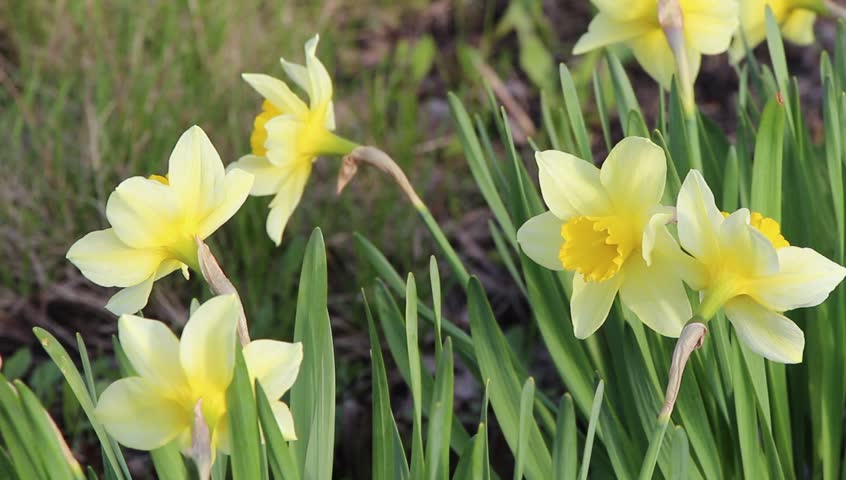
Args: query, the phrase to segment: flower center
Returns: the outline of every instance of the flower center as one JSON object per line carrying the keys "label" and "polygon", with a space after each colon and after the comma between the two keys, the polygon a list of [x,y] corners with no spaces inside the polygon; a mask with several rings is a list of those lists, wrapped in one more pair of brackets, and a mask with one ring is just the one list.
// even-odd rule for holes
{"label": "flower center", "polygon": [[562,226],[561,233],[564,243],[559,252],[559,258],[565,270],[580,272],[586,281],[600,282],[611,278],[619,272],[626,259],[637,246],[636,237],[628,222],[619,217],[614,216],[598,217],[578,216],[572,218]]}
{"label": "flower center", "polygon": [[254,119],[254,129],[251,135],[250,141],[253,154],[260,156],[265,156],[267,152],[265,145],[268,135],[265,126],[268,121],[277,116],[284,113],[267,100],[265,100],[262,105],[262,112]]}
{"label": "flower center", "polygon": [[[765,216],[758,212],[752,211],[750,217],[750,225],[756,229],[766,237],[771,243],[775,249],[778,249],[790,246],[789,242],[785,238],[781,232],[780,224],[775,220]],[[721,212],[724,217],[728,217],[730,214],[726,212]]]}

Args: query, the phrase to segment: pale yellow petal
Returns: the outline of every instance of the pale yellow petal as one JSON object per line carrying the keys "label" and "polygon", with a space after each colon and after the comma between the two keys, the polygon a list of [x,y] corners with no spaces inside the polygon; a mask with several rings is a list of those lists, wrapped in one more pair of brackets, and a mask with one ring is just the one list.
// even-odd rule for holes
{"label": "pale yellow petal", "polygon": [[201,239],[205,239],[213,233],[236,213],[244,203],[252,188],[254,177],[251,173],[238,169],[232,169],[225,176],[222,189],[223,193],[222,201],[218,204],[201,220],[196,233]]}
{"label": "pale yellow petal", "polygon": [[781,26],[782,34],[786,40],[799,45],[809,45],[814,43],[814,26],[816,19],[816,14],[810,10],[800,9],[793,9]]}
{"label": "pale yellow petal", "polygon": [[278,425],[283,438],[287,441],[293,441],[297,439],[293,417],[287,404],[281,401],[271,402],[271,408]]}
{"label": "pale yellow petal", "polygon": [[141,249],[165,246],[171,243],[179,234],[177,227],[182,224],[183,210],[181,200],[170,187],[159,182],[141,177],[133,177],[123,181],[109,197],[106,209],[107,217],[118,238],[128,246]]}
{"label": "pale yellow petal", "polygon": [[793,322],[789,318],[767,309],[748,297],[742,296],[730,300],[724,307],[726,315],[734,327],[738,337],[753,351],[772,361],[783,363],[798,363],[802,361],[804,345],[804,335],[801,329]]}
{"label": "pale yellow petal", "polygon": [[306,66],[308,72],[309,84],[310,105],[312,110],[316,110],[320,108],[325,108],[332,99],[333,91],[332,82],[328,72],[325,67],[316,56],[316,51],[319,40],[319,35],[315,35],[305,44]]}
{"label": "pale yellow petal", "polygon": [[590,23],[588,27],[588,31],[580,37],[573,49],[573,55],[579,55],[595,49],[621,42],[626,42],[644,34],[653,27],[647,22],[636,20],[619,20],[606,13],[600,12]]}
{"label": "pale yellow petal", "polygon": [[293,114],[299,117],[305,116],[308,111],[307,105],[295,94],[291,90],[285,82],[265,74],[245,74],[241,77],[249,84],[260,94],[278,109],[282,112],[288,114]]}
{"label": "pale yellow petal", "polygon": [[144,281],[154,273],[167,255],[162,249],[155,248],[147,249],[137,249],[129,247],[118,238],[113,229],[107,229],[89,233],[72,245],[67,254],[67,258],[79,269],[86,278],[99,285],[108,287],[112,286],[123,287],[133,286]]}
{"label": "pale yellow petal", "polygon": [[782,311],[815,306],[823,302],[840,283],[846,274],[846,269],[810,248],[786,247],[777,250],[779,265],[779,271],[771,276],[762,278],[754,282],[750,294],[773,310]]}
{"label": "pale yellow petal", "polygon": [[[217,296],[203,303],[189,319],[183,331],[180,346],[180,362],[191,386],[206,402],[225,391],[232,379],[235,357],[236,328],[240,313],[239,301],[234,294]],[[204,409],[210,409],[211,405],[204,405]]]}
{"label": "pale yellow petal", "polygon": [[181,262],[171,259],[167,259],[161,263],[156,271],[146,279],[139,284],[124,288],[111,297],[105,308],[116,315],[131,314],[135,313],[142,309],[147,304],[152,288],[154,282],[163,277],[184,266]]}
{"label": "pale yellow petal", "polygon": [[640,320],[649,327],[664,336],[678,337],[685,324],[692,317],[692,312],[687,294],[681,279],[673,265],[662,257],[656,256],[651,266],[647,266],[642,257],[634,255],[625,263],[623,273],[624,279],[620,292],[622,302],[637,315]]}
{"label": "pale yellow petal", "polygon": [[305,66],[297,63],[287,61],[283,58],[280,58],[280,62],[289,78],[308,95],[311,97],[308,71]]}
{"label": "pale yellow petal", "polygon": [[636,137],[627,137],[620,141],[610,152],[600,171],[600,180],[619,215],[624,212],[640,221],[646,221],[648,212],[660,202],[663,195],[666,179],[666,162],[664,150],[646,138]]}
{"label": "pale yellow petal", "polygon": [[266,157],[253,155],[245,155],[228,166],[227,170],[240,169],[253,174],[254,180],[250,194],[254,196],[263,196],[276,194],[283,176],[288,170],[288,168],[279,166],[269,161]]}
{"label": "pale yellow petal", "polygon": [[191,225],[201,220],[216,205],[220,204],[224,195],[223,185],[225,171],[219,155],[206,133],[199,126],[193,126],[180,137],[170,157],[169,164],[168,178],[170,186],[180,199],[186,221]]}
{"label": "pale yellow petal", "polygon": [[228,415],[224,414],[220,418],[215,425],[212,435],[211,444],[213,451],[219,451],[224,454],[230,455],[232,451],[232,441]]}
{"label": "pale yellow petal", "polygon": [[517,233],[517,238],[521,248],[528,257],[540,265],[552,270],[564,270],[559,254],[564,240],[561,231],[564,222],[557,217],[553,212],[546,212],[530,219],[520,227]]}
{"label": "pale yellow petal", "polygon": [[720,246],[722,262],[734,271],[750,277],[754,276],[775,274],[779,269],[779,260],[775,249],[772,244],[760,231],[749,224],[750,212],[744,208],[733,213],[725,219],[721,226],[718,238]]}
{"label": "pale yellow petal", "polygon": [[643,233],[642,250],[642,257],[647,266],[651,266],[653,259],[657,259],[672,267],[683,280],[695,290],[700,290],[707,287],[708,273],[706,266],[699,261],[682,251],[673,235],[669,231],[666,225],[675,219],[675,209],[671,207],[655,207]]}
{"label": "pale yellow petal", "polygon": [[691,170],[685,179],[679,193],[677,205],[678,233],[681,247],[698,259],[708,264],[719,255],[719,249],[717,237],[723,218],[715,203],[713,194],[701,174],[695,170]]}
{"label": "pale yellow petal", "polygon": [[311,163],[306,165],[292,170],[280,183],[279,191],[269,206],[270,210],[266,224],[266,230],[271,239],[278,245],[281,243],[284,230],[290,217],[297,206],[301,198],[311,170]]}
{"label": "pale yellow petal", "polygon": [[187,391],[187,380],[180,365],[179,350],[179,340],[167,326],[161,322],[132,315],[122,315],[118,322],[118,332],[120,343],[132,366],[138,375],[153,384],[166,395],[177,398]]}
{"label": "pale yellow petal", "polygon": [[666,90],[670,90],[672,78],[675,72],[675,59],[663,31],[656,25],[654,28],[640,36],[628,42],[636,59],[643,69]]}
{"label": "pale yellow petal", "polygon": [[586,338],[593,334],[605,321],[618,291],[621,285],[623,276],[618,274],[611,278],[602,282],[585,282],[579,273],[573,276],[573,291],[571,301],[571,314],[575,336],[580,339]]}
{"label": "pale yellow petal", "polygon": [[295,383],[303,356],[303,347],[301,343],[290,343],[272,340],[254,340],[244,347],[243,353],[251,378],[260,382],[269,400],[274,401],[280,398]]}
{"label": "pale yellow petal", "polygon": [[155,274],[153,274],[139,284],[122,289],[112,296],[104,307],[115,315],[132,314],[138,312],[146,306],[155,280]]}
{"label": "pale yellow petal", "polygon": [[156,385],[139,377],[132,377],[119,380],[109,386],[100,396],[95,413],[98,421],[102,423],[109,434],[124,446],[135,449],[148,451],[164,446],[191,427],[191,409],[161,395]]}
{"label": "pale yellow petal", "polygon": [[539,169],[539,176],[541,191],[545,202],[551,211],[562,220],[566,220],[575,215],[599,216],[610,214],[613,210],[613,206],[600,181],[600,171],[595,166],[573,155],[553,149],[541,152],[536,152],[535,156]]}
{"label": "pale yellow petal", "polygon": [[713,0],[709,1],[695,0],[681,0],[680,3],[683,15],[686,40],[690,47],[704,54],[714,55],[726,52],[739,25],[739,9],[736,0]]}

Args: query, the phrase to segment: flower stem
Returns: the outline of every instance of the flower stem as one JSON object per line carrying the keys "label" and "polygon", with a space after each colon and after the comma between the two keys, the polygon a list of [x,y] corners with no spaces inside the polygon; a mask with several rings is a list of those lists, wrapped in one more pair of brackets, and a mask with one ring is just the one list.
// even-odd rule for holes
{"label": "flower stem", "polygon": [[355,175],[360,163],[365,163],[375,167],[392,177],[405,194],[415,208],[434,237],[436,242],[446,257],[453,271],[457,276],[462,286],[466,286],[470,276],[460,259],[426,205],[416,192],[403,171],[389,155],[376,147],[368,146],[361,146],[353,149],[349,154],[344,157],[344,163],[339,173],[337,188],[339,194]]}
{"label": "flower stem", "polygon": [[707,329],[701,317],[694,316],[683,329],[674,350],[668,380],[664,403],[659,413],[656,426],[639,475],[640,480],[648,480],[652,477],[666,430],[669,423],[680,388],[682,376],[687,362],[691,354],[702,345]]}

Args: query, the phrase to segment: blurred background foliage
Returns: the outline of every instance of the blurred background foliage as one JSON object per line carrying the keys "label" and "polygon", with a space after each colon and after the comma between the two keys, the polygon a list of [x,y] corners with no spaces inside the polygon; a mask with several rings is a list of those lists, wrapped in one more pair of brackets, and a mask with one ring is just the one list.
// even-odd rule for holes
{"label": "blurred background foliage", "polygon": [[[446,92],[455,91],[471,112],[488,103],[488,89],[505,108],[518,146],[533,138],[543,145],[539,91],[553,104],[559,94],[557,63],[567,60],[580,96],[591,96],[591,77],[598,55],[570,61],[571,46],[586,29],[592,12],[588,1],[490,0],[389,1],[385,0],[255,1],[6,0],[0,3],[0,338],[4,376],[24,379],[60,422],[74,452],[86,462],[99,455],[78,409],[52,363],[46,361],[30,329],[43,326],[72,348],[76,330],[84,333],[98,378],[116,377],[117,370],[109,354],[117,322],[102,308],[111,293],[88,282],[63,258],[70,244],[88,231],[105,227],[105,203],[110,192],[123,177],[161,173],[179,134],[194,123],[207,131],[226,165],[248,151],[253,119],[260,109],[260,97],[240,79],[241,72],[262,72],[283,78],[279,57],[301,62],[303,42],[317,31],[322,35],[318,53],[335,80],[337,122],[342,136],[382,147],[399,162],[471,270],[482,281],[496,315],[515,348],[538,365],[540,384],[550,366],[531,345],[537,334],[529,324],[526,301],[497,254],[488,226],[491,215],[472,180],[450,115]],[[413,271],[422,283],[428,281],[428,258],[435,248],[427,231],[401,193],[377,172],[364,170],[341,196],[334,194],[338,159],[321,159],[279,249],[264,235],[265,202],[255,198],[211,239],[212,247],[242,294],[255,337],[291,338],[298,274],[308,233],[318,224],[326,235],[331,313],[338,367],[338,463],[353,464],[370,442],[347,442],[370,428],[369,342],[359,294],[360,285],[369,284],[374,274],[356,252],[353,232],[360,231],[384,252],[398,272]],[[731,135],[736,112],[737,74],[723,59],[705,58],[697,84],[700,107]],[[819,50],[833,44],[833,24],[818,22],[819,46],[787,50],[791,73],[797,76],[808,120],[821,119],[818,65]],[[188,298],[207,295],[196,280],[185,282],[175,274],[155,287],[146,315],[179,325],[187,319]],[[633,64],[630,75],[650,125],[658,112],[657,87]],[[462,290],[444,274],[444,311],[460,325],[467,327]],[[400,422],[410,425],[410,395],[395,371],[387,374]],[[458,365],[455,386],[457,412],[482,400]],[[585,111],[597,159],[605,148],[597,113]],[[810,124],[812,137],[821,138],[822,125]],[[503,439],[492,437],[491,449],[504,448]],[[606,78],[599,88],[612,89]]]}

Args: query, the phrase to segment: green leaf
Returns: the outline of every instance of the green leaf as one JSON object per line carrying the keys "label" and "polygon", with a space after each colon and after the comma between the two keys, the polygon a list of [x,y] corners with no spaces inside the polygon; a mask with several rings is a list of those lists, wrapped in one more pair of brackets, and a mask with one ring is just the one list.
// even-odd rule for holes
{"label": "green leaf", "polygon": [[[471,278],[468,287],[468,315],[470,319],[472,336],[483,378],[489,379],[490,399],[506,440],[512,452],[516,452],[519,434],[519,411],[521,383],[508,356],[503,354],[509,347],[494,318],[486,297],[478,280]],[[533,425],[529,430],[528,450],[526,460],[526,472],[529,479],[547,479],[552,471],[551,460],[547,447],[537,426]]]}
{"label": "green leaf", "polygon": [[366,296],[362,292],[368,324],[368,328],[371,347],[371,358],[373,401],[372,427],[373,431],[372,473],[373,479],[407,479],[409,475],[409,468],[391,409],[389,388],[377,330],[372,315]]}
{"label": "green leaf", "polygon": [[689,478],[688,474],[689,452],[689,446],[684,429],[680,427],[675,427],[671,440],[672,444],[672,461],[671,480],[685,480]]}
{"label": "green leaf", "polygon": [[123,457],[119,449],[115,450],[112,446],[111,438],[107,435],[103,426],[98,422],[94,413],[95,409],[94,403],[79,372],[65,350],[59,343],[54,336],[45,330],[37,327],[33,329],[34,333],[39,340],[42,346],[62,373],[69,386],[79,402],[99,440],[107,463],[118,479],[130,478],[127,471],[125,474],[118,459]]}
{"label": "green leaf", "polygon": [[756,140],[752,175],[751,208],[779,222],[781,221],[782,190],[782,169],[784,126],[784,107],[775,97],[768,101],[763,113]]}
{"label": "green leaf", "polygon": [[239,345],[236,354],[233,378],[226,392],[227,412],[231,437],[231,461],[233,480],[239,480],[256,479],[260,478],[260,437],[258,423],[256,402],[254,398],[248,370]]}
{"label": "green leaf", "polygon": [[314,229],[307,246],[300,279],[295,322],[294,341],[302,342],[304,346],[303,358],[297,381],[291,389],[291,409],[299,439],[293,445],[303,478],[322,480],[329,480],[332,476],[335,424],[335,369],[333,343],[327,304],[327,288],[325,246],[320,229]]}
{"label": "green leaf", "polygon": [[406,295],[405,328],[406,346],[408,354],[409,377],[412,394],[414,415],[413,422],[411,466],[410,470],[411,478],[416,480],[424,478],[424,472],[425,464],[422,439],[422,409],[423,411],[421,368],[418,339],[417,308],[417,297],[415,279],[410,273],[407,280]]}
{"label": "green leaf", "polygon": [[578,152],[573,152],[583,159],[593,163],[593,159],[590,140],[585,124],[576,88],[569,70],[565,64],[561,63],[559,66],[559,73],[562,91],[564,98],[564,103],[568,119],[578,148]]}
{"label": "green leaf", "polygon": [[297,480],[301,479],[292,451],[282,435],[266,394],[260,383],[256,380],[255,387],[257,412],[267,452],[267,459],[275,478],[286,480]]}
{"label": "green leaf", "polygon": [[604,382],[600,379],[596,389],[593,403],[585,443],[579,476],[580,480],[586,480],[588,475],[590,464],[593,445],[595,435],[599,416],[602,404],[604,392]]}
{"label": "green leaf", "polygon": [[528,445],[530,426],[536,426],[533,415],[533,409],[535,385],[533,378],[529,377],[524,384],[521,395],[520,406],[518,436],[515,468],[513,476],[514,480],[519,480],[523,478],[523,474]]}
{"label": "green leaf", "polygon": [[432,394],[425,455],[426,463],[425,467],[426,473],[425,478],[432,480],[440,478],[448,478],[449,468],[450,434],[452,429],[453,413],[454,379],[452,344],[451,339],[447,338],[445,345],[438,356],[436,370],[434,390]]}
{"label": "green leaf", "polygon": [[553,477],[557,479],[568,480],[576,480],[578,463],[577,452],[577,442],[578,438],[577,434],[575,414],[573,399],[569,394],[563,395],[559,405],[557,424],[553,449]]}

